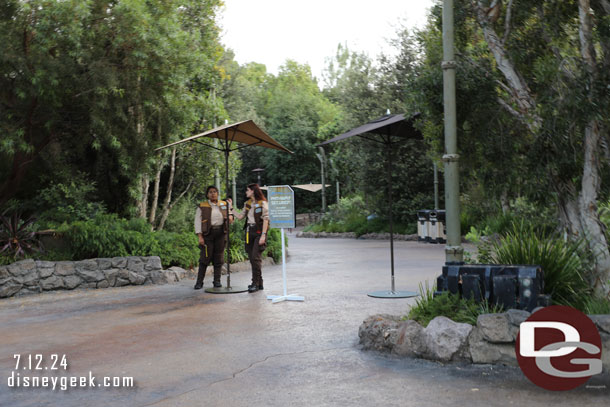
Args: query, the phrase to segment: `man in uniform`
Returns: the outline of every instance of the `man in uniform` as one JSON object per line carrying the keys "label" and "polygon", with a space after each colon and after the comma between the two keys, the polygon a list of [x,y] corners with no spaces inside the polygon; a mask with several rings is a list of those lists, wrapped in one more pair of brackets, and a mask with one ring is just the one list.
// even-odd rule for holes
{"label": "man in uniform", "polygon": [[224,254],[227,239],[228,227],[228,203],[218,199],[219,192],[215,186],[209,186],[206,191],[207,201],[200,203],[196,210],[194,226],[195,226],[195,232],[198,236],[200,252],[198,275],[194,289],[201,289],[203,286],[203,282],[208,264],[212,261],[214,266],[214,270],[213,287],[222,287],[220,280]]}

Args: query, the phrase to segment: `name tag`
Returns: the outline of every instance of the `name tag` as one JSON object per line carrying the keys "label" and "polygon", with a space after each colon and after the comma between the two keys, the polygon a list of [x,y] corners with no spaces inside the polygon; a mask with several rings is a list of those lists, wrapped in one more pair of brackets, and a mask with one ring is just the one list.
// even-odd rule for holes
{"label": "name tag", "polygon": [[259,213],[262,212],[262,208],[256,208],[255,211],[255,213]]}
{"label": "name tag", "polygon": [[226,206],[221,206],[222,211],[223,210],[226,210]]}

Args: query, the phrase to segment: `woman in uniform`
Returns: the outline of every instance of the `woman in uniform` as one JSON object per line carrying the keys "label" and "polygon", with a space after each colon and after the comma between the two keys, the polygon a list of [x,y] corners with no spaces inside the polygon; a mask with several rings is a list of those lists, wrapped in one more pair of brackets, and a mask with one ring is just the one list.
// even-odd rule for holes
{"label": "woman in uniform", "polygon": [[[266,237],[269,224],[268,203],[258,184],[254,183],[248,185],[246,189],[246,196],[248,199],[244,205],[244,209],[242,213],[236,212],[232,213],[240,220],[246,217],[246,222],[245,226],[246,232],[246,243],[245,247],[252,267],[252,284],[247,287],[250,293],[263,290],[262,267],[262,253],[266,247]],[[227,200],[230,206],[232,200]]]}
{"label": "woman in uniform", "polygon": [[196,210],[195,221],[195,232],[198,236],[199,242],[200,254],[198,275],[194,289],[201,289],[203,286],[203,282],[208,264],[213,260],[214,268],[213,287],[222,287],[220,280],[221,274],[221,268],[224,261],[224,250],[226,245],[228,228],[228,211],[227,202],[218,199],[218,189],[214,186],[209,186],[206,191],[206,195],[209,200],[200,203]]}

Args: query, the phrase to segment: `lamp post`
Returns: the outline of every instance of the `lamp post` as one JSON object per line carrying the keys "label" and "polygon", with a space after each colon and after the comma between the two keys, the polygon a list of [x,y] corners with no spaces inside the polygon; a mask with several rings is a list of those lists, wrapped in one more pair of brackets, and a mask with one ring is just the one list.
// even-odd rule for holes
{"label": "lamp post", "polygon": [[322,187],[321,191],[322,197],[322,213],[325,213],[326,209],[325,183],[325,156],[323,147],[318,147],[320,152],[320,154],[316,153],[316,155],[319,160],[321,164],[321,183]]}
{"label": "lamp post", "polygon": [[454,57],[454,47],[453,0],[443,0],[442,32],[443,42],[443,60],[442,64],[443,76],[444,122],[445,146],[445,154],[443,158],[445,169],[445,191],[447,234],[447,243],[445,249],[446,263],[461,263],[463,259],[463,249],[461,245],[459,191],[459,174],[457,146],[456,104],[455,89],[455,79],[456,63]]}
{"label": "lamp post", "polygon": [[257,176],[257,181],[259,186],[263,186],[261,184],[261,172],[262,172],[265,170],[261,168],[257,168],[252,170]]}

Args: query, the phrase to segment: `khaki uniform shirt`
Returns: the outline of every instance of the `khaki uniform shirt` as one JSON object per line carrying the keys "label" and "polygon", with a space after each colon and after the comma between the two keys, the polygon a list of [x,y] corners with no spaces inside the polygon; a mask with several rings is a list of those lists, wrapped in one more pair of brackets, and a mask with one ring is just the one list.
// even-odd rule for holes
{"label": "khaki uniform shirt", "polygon": [[[211,226],[220,226],[223,224],[224,220],[220,207],[220,206],[209,201],[208,202],[212,208],[211,221]],[[195,233],[198,234],[202,233],[201,228],[201,210],[198,206],[196,210],[194,225],[195,227]]]}

